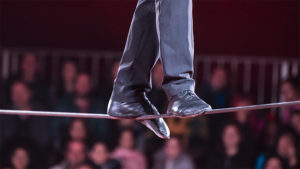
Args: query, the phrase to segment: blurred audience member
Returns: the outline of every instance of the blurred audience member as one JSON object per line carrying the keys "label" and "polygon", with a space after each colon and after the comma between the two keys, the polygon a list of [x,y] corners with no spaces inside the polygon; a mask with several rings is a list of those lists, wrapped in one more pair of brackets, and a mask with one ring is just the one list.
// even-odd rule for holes
{"label": "blurred audience member", "polygon": [[[99,100],[94,97],[92,97],[92,93],[91,80],[89,75],[85,73],[80,73],[77,77],[75,84],[75,90],[73,94],[65,96],[66,97],[62,98],[56,106],[55,111],[62,112],[70,112],[91,113],[106,113],[106,107]],[[97,136],[101,136],[105,134],[106,128],[108,123],[108,119],[88,119],[87,124],[88,122],[89,127],[95,129]],[[65,117],[54,117],[52,121],[52,134],[55,140],[57,139],[60,130],[69,123],[71,118]]]}
{"label": "blurred audience member", "polygon": [[141,150],[139,151],[144,152],[145,144],[145,140],[144,135],[145,131],[145,127],[136,121],[132,119],[120,119],[122,120],[118,120],[116,124],[117,124],[115,129],[114,130],[115,132],[110,134],[110,136],[108,146],[111,149],[116,147],[119,143],[119,142],[118,138],[120,137],[120,133],[122,133],[124,129],[128,129],[132,130],[135,134],[136,138],[135,145],[136,145],[136,149]]}
{"label": "blurred audience member", "polygon": [[163,150],[159,150],[154,156],[154,160],[153,158],[154,164],[153,169],[193,169],[194,167],[192,160],[188,155],[183,152],[182,147],[182,140],[178,137],[172,137],[168,140],[166,140]]}
{"label": "blurred audience member", "polygon": [[146,159],[144,155],[139,151],[135,149],[135,136],[132,130],[126,129],[120,134],[120,135],[118,147],[112,152],[112,158],[114,158],[120,161],[122,166],[122,169],[145,169],[147,168]]}
{"label": "blurred audience member", "polygon": [[64,147],[68,142],[73,141],[79,141],[83,142],[88,146],[92,144],[93,140],[93,134],[91,130],[89,128],[87,123],[87,119],[85,119],[75,118],[71,120],[68,126],[64,132],[62,132],[61,140],[60,144]]}
{"label": "blurred audience member", "polygon": [[264,166],[264,169],[283,169],[283,164],[282,160],[279,156],[275,155],[271,156],[266,159],[266,162]]}
{"label": "blurred audience member", "polygon": [[27,150],[21,147],[19,147],[15,149],[11,157],[11,164],[14,169],[25,169],[30,168],[30,159],[29,154]]}
{"label": "blurred audience member", "polygon": [[55,96],[54,101],[58,100],[67,95],[71,95],[74,91],[75,86],[75,82],[78,71],[78,67],[75,61],[73,60],[67,60],[63,63],[61,73],[61,79],[55,89]]}
{"label": "blurred audience member", "polygon": [[35,142],[32,142],[32,140],[19,138],[15,138],[8,141],[1,147],[0,166],[0,168],[5,168],[22,169],[41,168],[45,167],[45,164],[43,163],[43,159],[40,154]]}
{"label": "blurred audience member", "polygon": [[216,147],[216,148],[209,157],[207,167],[210,168],[251,168],[252,166],[252,155],[250,151],[244,147],[242,147],[240,143],[242,142],[241,134],[237,125],[233,124],[227,124],[224,129],[223,131],[222,138],[222,142],[223,142],[221,147]]}
{"label": "blurred audience member", "polygon": [[[21,66],[20,73],[16,75],[14,75],[10,77],[6,80],[5,91],[10,91],[10,89],[12,85],[15,81],[22,81],[27,84],[30,89],[32,92],[32,100],[37,103],[39,103],[43,105],[48,105],[49,93],[48,85],[47,85],[43,79],[38,73],[38,63],[37,56],[33,53],[25,53],[21,61]],[[9,94],[9,92],[7,92],[6,95],[7,104],[10,104],[12,100],[10,99],[12,99]]]}
{"label": "blurred audience member", "polygon": [[299,150],[299,154],[300,152],[300,111],[294,111],[291,116],[291,118],[290,123],[296,133],[297,137],[297,146]]}
{"label": "blurred audience member", "polygon": [[[48,135],[49,129],[49,117],[41,116],[16,115],[0,115],[0,143],[7,139],[14,137],[26,137],[31,138],[37,141],[40,146],[46,146],[49,142],[49,133]],[[35,111],[36,110],[40,111],[41,110],[45,110],[38,104],[37,104],[31,100],[32,93],[25,83],[17,81],[12,84],[11,91],[12,104],[6,108],[13,110],[31,110]]]}
{"label": "blurred audience member", "polygon": [[213,109],[224,108],[229,107],[231,94],[227,87],[228,81],[227,73],[225,69],[220,67],[216,67],[212,72],[209,83],[204,83],[198,90],[199,97],[209,104],[210,104]]}
{"label": "blurred audience member", "polygon": [[[299,90],[300,86],[299,79],[297,78],[289,78],[281,83],[281,94],[283,97],[284,101],[288,102],[289,101],[295,101],[300,100],[300,95]],[[283,107],[283,110],[281,115],[281,119],[284,124],[286,124],[288,123],[290,118],[291,112],[296,110],[300,110],[300,105],[294,105],[296,106]]]}
{"label": "blurred audience member", "polygon": [[[243,140],[243,143],[247,145],[248,146],[253,146],[252,149],[253,150],[255,149],[254,145],[254,141],[258,138],[260,132],[263,128],[264,124],[264,120],[262,119],[258,119],[258,118],[255,111],[247,110],[242,110],[232,114],[234,122],[237,124],[241,132]],[[233,100],[233,107],[237,107],[248,106],[252,105],[253,103],[250,97],[251,96],[237,95],[236,95]]]}
{"label": "blurred audience member", "polygon": [[50,167],[50,169],[76,169],[79,165],[83,164],[86,160],[86,147],[84,143],[80,141],[70,141],[67,145],[65,153],[65,157],[63,161],[60,163],[54,166]]}
{"label": "blurred audience member", "polygon": [[110,158],[110,154],[108,150],[106,145],[102,142],[96,142],[93,146],[89,153],[89,156],[91,160],[95,166],[96,169],[121,169],[121,165],[120,165],[119,161],[115,160]]}
{"label": "blurred audience member", "polygon": [[275,144],[277,135],[278,135],[279,129],[280,127],[278,123],[273,119],[268,119],[268,121],[261,133],[259,138],[257,142],[258,142],[257,148],[258,152],[263,152],[268,150]]}
{"label": "blurred audience member", "polygon": [[70,142],[71,141],[80,141],[84,142],[87,146],[91,145],[93,141],[93,134],[91,130],[90,131],[86,122],[87,119],[73,118],[69,123],[67,127],[60,133],[60,136],[59,140],[54,140],[52,147],[48,153],[48,163],[50,164],[54,164],[60,162],[63,157],[62,156],[62,151],[66,144]]}
{"label": "blurred audience member", "polygon": [[266,157],[270,154],[275,154],[279,156],[279,157],[283,159],[283,168],[296,168],[300,167],[299,164],[299,160],[296,143],[296,139],[291,131],[287,130],[287,131],[282,132],[279,136],[275,145],[275,148],[272,149],[267,152],[263,153],[259,155],[256,161],[255,168],[258,169],[262,169],[266,162]]}
{"label": "blurred audience member", "polygon": [[[228,84],[228,81],[227,72],[224,68],[218,67],[217,67],[213,69],[209,82],[203,84],[198,87],[196,91],[199,97],[209,104],[213,109],[226,108],[230,106],[231,96],[231,94],[227,84]],[[221,131],[220,126],[222,126],[228,122],[229,120],[229,114],[225,113],[227,114],[217,114],[208,116],[208,124],[211,135],[212,145],[214,144],[218,134],[220,134]]]}

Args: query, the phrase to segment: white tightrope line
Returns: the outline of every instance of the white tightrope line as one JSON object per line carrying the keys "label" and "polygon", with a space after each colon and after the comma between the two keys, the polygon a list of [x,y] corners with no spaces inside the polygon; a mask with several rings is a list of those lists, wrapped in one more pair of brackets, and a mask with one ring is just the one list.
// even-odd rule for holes
{"label": "white tightrope line", "polygon": [[[120,119],[122,118],[113,117],[106,114],[87,113],[61,112],[38,111],[32,111],[12,110],[6,110],[0,109],[0,114],[13,115],[25,115],[44,116],[48,116],[69,117],[90,118],[112,119]],[[210,111],[206,111],[203,115],[215,114],[224,113],[234,112],[244,110],[252,110],[263,109],[279,107],[287,106],[300,105],[300,101],[295,101],[291,102],[283,102],[266,104],[237,107],[228,108],[220,109],[214,109]],[[135,119],[138,120],[143,120],[159,118],[165,118],[176,117],[174,116],[170,116],[166,114],[163,114],[159,115],[152,115],[142,116]]]}

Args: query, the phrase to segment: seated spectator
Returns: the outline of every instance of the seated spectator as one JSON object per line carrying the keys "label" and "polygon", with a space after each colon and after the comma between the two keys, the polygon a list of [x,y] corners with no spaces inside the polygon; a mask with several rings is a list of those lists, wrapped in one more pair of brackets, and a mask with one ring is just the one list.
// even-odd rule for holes
{"label": "seated spectator", "polygon": [[[7,139],[14,137],[24,137],[31,138],[38,142],[40,146],[45,146],[49,144],[50,138],[48,134],[49,130],[49,117],[41,116],[16,115],[0,115],[0,143]],[[13,83],[11,88],[11,92],[12,104],[6,108],[16,110],[31,110],[35,111],[35,110],[39,111],[44,110],[40,105],[31,100],[32,93],[25,83],[17,81],[18,82]]]}
{"label": "seated spectator", "polygon": [[135,149],[135,136],[132,130],[126,129],[120,134],[120,135],[118,147],[112,152],[112,156],[111,157],[120,161],[122,166],[122,169],[145,169],[147,168],[146,159],[144,155],[139,151]]}
{"label": "seated spectator", "polygon": [[[3,91],[8,91],[10,91],[13,83],[17,81],[23,81],[29,88],[32,92],[32,100],[33,102],[41,104],[45,106],[48,105],[49,93],[48,85],[47,85],[43,79],[38,73],[38,63],[37,56],[33,53],[25,53],[21,60],[21,64],[20,72],[19,74],[10,76],[6,81],[4,86],[5,90]],[[6,104],[11,104],[12,99],[10,96],[9,92],[5,94],[7,100]]]}
{"label": "seated spectator", "polygon": [[189,156],[182,151],[182,146],[181,139],[178,137],[173,137],[173,136],[168,140],[166,140],[163,150],[158,151],[154,156],[154,164],[153,169],[193,169],[194,167],[192,160]]}
{"label": "seated spectator", "polygon": [[[289,101],[295,101],[300,100],[300,94],[299,87],[300,89],[299,79],[295,78],[289,78],[281,83],[281,94],[283,97],[284,101],[288,102]],[[289,121],[291,114],[291,112],[296,110],[300,110],[300,105],[294,105],[296,106],[283,107],[282,110],[281,119],[284,124],[287,124]]]}
{"label": "seated spectator", "polygon": [[75,61],[73,60],[67,60],[63,63],[61,73],[61,79],[55,89],[54,88],[55,92],[54,101],[63,98],[64,96],[72,94],[74,91],[75,86],[75,82],[78,71],[78,67]]}
{"label": "seated spectator", "polygon": [[60,133],[60,137],[59,140],[54,140],[53,144],[51,148],[48,153],[48,162],[49,164],[53,164],[57,163],[61,161],[63,157],[62,152],[63,148],[67,146],[65,145],[71,141],[79,141],[83,142],[88,146],[92,145],[93,139],[93,134],[92,130],[89,129],[87,123],[87,119],[73,118],[70,122],[67,127],[63,129],[64,130]]}
{"label": "seated spectator", "polygon": [[[73,94],[66,96],[58,102],[56,106],[55,111],[62,112],[71,112],[92,113],[106,113],[106,107],[96,98],[91,96],[92,92],[91,81],[89,74],[81,73],[77,77],[75,84],[75,90]],[[106,131],[108,123],[108,119],[87,119],[87,123],[89,127],[95,129],[96,133],[99,137],[104,135]],[[59,131],[64,127],[70,122],[71,118],[65,117],[54,117],[52,121],[52,135],[54,139],[58,139]]]}
{"label": "seated spectator", "polygon": [[233,124],[227,124],[224,128],[222,136],[222,146],[216,148],[210,155],[208,159],[208,162],[207,167],[210,168],[251,168],[252,166],[252,154],[246,148],[242,147],[240,143],[242,142],[241,134],[237,125]]}
{"label": "seated spectator", "polygon": [[80,141],[70,141],[67,145],[64,156],[65,156],[63,161],[60,163],[54,166],[50,167],[50,169],[76,169],[79,165],[83,164],[86,160],[86,147],[84,143]]}
{"label": "seated spectator", "polygon": [[269,154],[273,154],[277,155],[281,158],[283,159],[283,168],[295,168],[299,167],[299,159],[297,150],[296,141],[295,137],[291,131],[288,130],[281,133],[280,133],[274,148],[266,152],[259,155],[256,161],[255,168],[258,169],[262,169],[265,164],[266,160],[266,158]]}
{"label": "seated spectator", "polygon": [[4,168],[23,169],[40,168],[44,168],[45,166],[43,163],[43,158],[41,158],[41,154],[39,154],[39,151],[37,147],[36,148],[36,143],[31,140],[20,138],[15,138],[17,139],[12,139],[5,143],[1,148],[0,164],[0,168]]}
{"label": "seated spectator", "polygon": [[283,164],[282,159],[278,156],[275,155],[271,156],[266,159],[266,163],[265,164],[264,169],[283,169]]}
{"label": "seated spectator", "polygon": [[96,169],[121,169],[121,165],[119,161],[115,160],[110,158],[110,154],[106,146],[103,142],[96,142],[93,146],[89,153],[89,156],[92,162],[95,166]]}
{"label": "seated spectator", "polygon": [[266,151],[272,148],[272,145],[273,147],[276,141],[276,138],[278,134],[280,127],[278,123],[273,119],[268,119],[268,121],[264,128],[263,129],[258,139],[257,144],[258,142],[257,149],[259,153],[262,152]]}
{"label": "seated spectator", "polygon": [[11,158],[11,162],[12,168],[17,169],[25,169],[30,168],[30,159],[29,154],[27,150],[21,147],[19,147],[15,149],[13,153]]}
{"label": "seated spectator", "polygon": [[[197,88],[196,92],[201,99],[202,99],[210,105],[214,109],[225,108],[229,107],[231,100],[231,95],[230,91],[228,87],[228,81],[227,72],[224,68],[218,67],[217,67],[213,69],[210,79],[209,80],[209,81],[203,84],[199,87]],[[227,123],[229,120],[229,116],[228,112],[223,114],[216,114],[208,116],[207,115],[208,122],[208,126],[211,134],[210,138],[212,139],[211,144],[217,144],[213,141],[217,140],[218,135],[221,131],[220,127]]]}
{"label": "seated spectator", "polygon": [[[257,138],[264,125],[264,120],[262,119],[258,119],[255,112],[250,110],[251,111],[243,110],[236,112],[232,113],[234,122],[237,124],[241,132],[243,140],[243,143],[248,146],[250,145],[254,146],[254,142]],[[233,107],[249,106],[253,104],[252,100],[249,96],[237,95],[236,95],[233,100]],[[253,149],[256,147],[252,147]]]}
{"label": "seated spectator", "polygon": [[118,138],[120,137],[121,131],[122,133],[124,129],[128,129],[133,130],[136,136],[136,148],[142,152],[144,151],[145,145],[145,140],[144,136],[145,130],[146,129],[143,125],[139,123],[135,120],[131,119],[121,119],[116,122],[116,128],[114,128],[114,130],[115,132],[110,134],[109,142],[108,145],[109,149],[112,149],[116,147],[119,143]]}
{"label": "seated spectator", "polygon": [[68,142],[73,141],[79,141],[83,142],[88,146],[90,146],[92,144],[93,140],[93,133],[91,129],[90,130],[87,123],[87,119],[85,119],[75,118],[71,120],[68,126],[65,130],[65,131],[61,133],[61,140],[60,144],[64,147]]}
{"label": "seated spectator", "polygon": [[210,104],[213,109],[225,108],[229,107],[231,95],[230,92],[227,87],[228,81],[227,73],[225,69],[220,67],[215,67],[217,68],[214,68],[211,75],[209,83],[205,83],[198,88],[197,92],[200,98],[202,99],[209,104]]}
{"label": "seated spectator", "polygon": [[299,149],[300,147],[300,111],[294,111],[291,116],[290,123],[293,128],[295,131],[298,137],[299,145]]}

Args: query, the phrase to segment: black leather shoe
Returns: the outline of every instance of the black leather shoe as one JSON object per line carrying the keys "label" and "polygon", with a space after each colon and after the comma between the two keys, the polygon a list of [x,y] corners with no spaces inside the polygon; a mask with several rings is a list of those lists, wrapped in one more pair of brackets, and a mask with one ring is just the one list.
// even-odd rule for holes
{"label": "black leather shoe", "polygon": [[[159,115],[159,113],[155,107],[151,104],[149,100],[145,97],[145,99],[141,101],[137,102],[119,102],[110,100],[108,106],[107,114],[114,117],[123,118],[135,118],[140,116],[149,115]],[[150,129],[159,137],[165,139],[169,139],[170,137],[170,132],[168,127],[165,122],[162,118],[157,118],[159,119],[143,120],[136,120],[141,123]]]}
{"label": "black leather shoe", "polygon": [[206,111],[212,110],[210,105],[209,105],[198,97],[195,93],[189,90],[187,90],[180,93],[175,96],[170,100],[169,105],[167,110],[167,114],[170,115],[174,115],[177,117],[184,117],[192,117],[200,115]]}

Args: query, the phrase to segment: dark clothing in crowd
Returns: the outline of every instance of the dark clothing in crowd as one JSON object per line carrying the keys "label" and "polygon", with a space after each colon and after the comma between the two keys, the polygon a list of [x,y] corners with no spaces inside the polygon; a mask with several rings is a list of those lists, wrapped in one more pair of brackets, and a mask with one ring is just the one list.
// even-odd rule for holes
{"label": "dark clothing in crowd", "polygon": [[[259,154],[257,158],[255,163],[255,167],[253,168],[258,169],[263,169],[266,163],[266,161],[268,158],[268,157],[272,156],[276,156],[280,157],[277,152],[273,149],[267,152]],[[288,159],[284,158],[281,158],[282,165],[284,165],[281,167],[286,168],[291,168],[289,165],[289,163]],[[299,168],[299,166],[294,166],[293,168]]]}
{"label": "dark clothing in crowd", "polygon": [[242,168],[253,168],[252,163],[253,162],[252,158],[253,158],[251,153],[249,153],[248,149],[242,148],[240,148],[236,154],[234,156],[230,157],[228,156],[222,148],[217,148],[209,155],[207,163],[207,168],[221,168],[225,169]]}
{"label": "dark clothing in crowd", "polygon": [[64,85],[64,83],[62,83],[62,79],[61,79],[58,84],[59,85],[57,85],[51,89],[51,103],[55,104],[56,103],[63,98],[68,95],[71,95],[72,93],[66,91]]}
{"label": "dark clothing in crowd", "polygon": [[254,152],[255,146],[254,137],[250,127],[249,123],[242,124],[240,123],[236,123],[241,133],[242,139],[242,143],[243,145],[247,145],[248,149],[253,150]]}
{"label": "dark clothing in crowd", "polygon": [[[204,83],[204,84],[200,86],[196,92],[197,92],[198,96],[211,106],[213,109],[228,108],[230,105],[231,96],[230,91],[226,88],[223,89],[219,91],[215,91],[212,86],[208,83]],[[229,114],[225,113],[223,114],[216,114],[207,116],[208,120],[208,125],[211,135],[210,139],[212,140],[211,144],[217,144],[217,137],[221,134],[221,130],[220,127],[229,122]]]}
{"label": "dark clothing in crowd", "polygon": [[[31,116],[9,115],[0,115],[0,144],[4,141],[13,137],[24,137],[33,139],[41,146],[46,146],[49,144],[50,138],[49,131],[50,133],[50,118],[45,116]],[[33,104],[32,109],[33,110],[37,111],[44,110],[38,107],[40,106],[34,106]],[[7,109],[18,110],[12,106],[11,106]]]}
{"label": "dark clothing in crowd", "polygon": [[197,91],[198,96],[211,106],[213,109],[226,108],[230,106],[231,96],[230,91],[226,88],[223,89],[219,91],[215,91],[212,86],[208,83],[205,83],[199,87]]}
{"label": "dark clothing in crowd", "polygon": [[[60,112],[77,112],[86,113],[105,114],[106,112],[106,108],[101,102],[96,99],[92,98],[89,98],[89,105],[86,110],[81,110],[76,106],[73,95],[68,95],[61,99],[55,107],[55,111]],[[95,133],[98,137],[103,136],[106,134],[107,129],[109,121],[110,120],[104,119],[91,118],[87,119],[87,125],[88,123],[90,129],[94,129]],[[52,118],[51,127],[52,136],[54,139],[58,139],[61,130],[70,122],[72,118],[68,117],[54,117]]]}
{"label": "dark clothing in crowd", "polygon": [[117,160],[113,159],[109,159],[105,164],[101,166],[94,164],[93,165],[95,169],[120,169],[122,168],[121,163]]}
{"label": "dark clothing in crowd", "polygon": [[11,159],[16,148],[20,148],[25,149],[28,154],[29,158],[29,163],[27,166],[28,169],[36,168],[46,168],[45,158],[45,152],[43,153],[38,145],[38,143],[34,140],[30,138],[24,137],[15,136],[14,138],[8,140],[1,146],[0,151],[0,167],[1,169],[6,168],[14,168]]}
{"label": "dark clothing in crowd", "polygon": [[[37,75],[34,81],[30,83],[27,83],[25,82],[28,87],[32,93],[31,100],[32,102],[40,104],[44,106],[48,106],[49,96],[49,87],[42,77],[41,77]],[[5,92],[6,104],[7,105],[11,104],[11,98],[10,96],[11,88],[14,82],[18,81],[22,81],[21,75],[13,75],[15,76],[11,76],[5,81],[4,92]]]}

